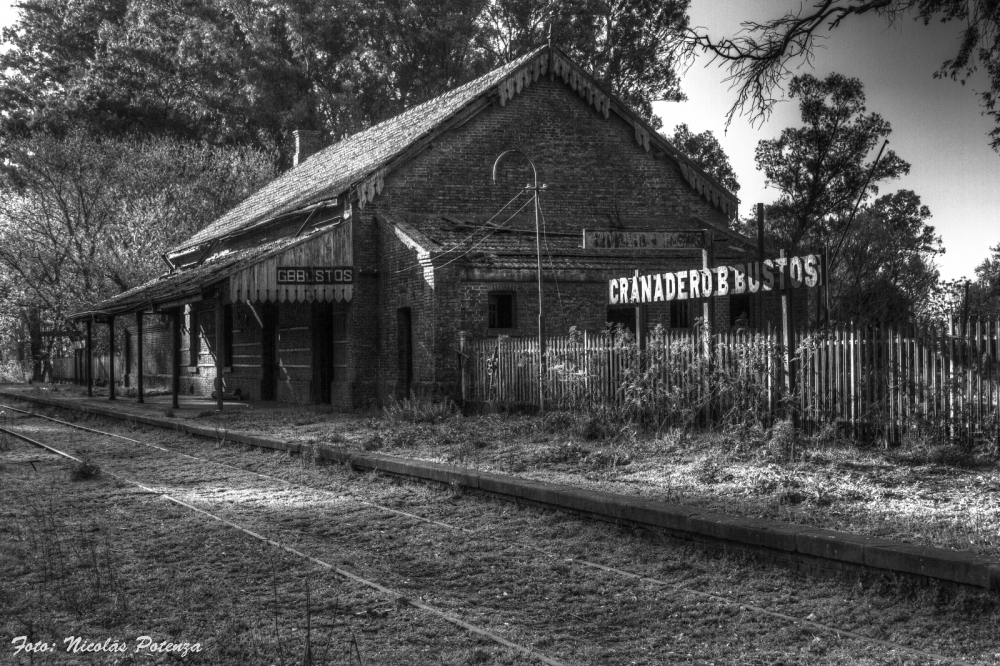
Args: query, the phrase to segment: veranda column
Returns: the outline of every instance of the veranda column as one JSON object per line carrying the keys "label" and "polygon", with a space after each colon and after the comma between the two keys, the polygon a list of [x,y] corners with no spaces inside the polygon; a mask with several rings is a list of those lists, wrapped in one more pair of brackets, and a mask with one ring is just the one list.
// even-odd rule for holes
{"label": "veranda column", "polygon": [[88,397],[93,397],[93,373],[92,362],[93,358],[92,335],[92,319],[88,319],[86,323],[85,367],[85,378],[87,389],[87,393]]}
{"label": "veranda column", "polygon": [[143,365],[143,311],[136,311],[136,317],[137,339],[137,403],[144,403]]}
{"label": "veranda column", "polygon": [[181,327],[181,308],[173,308],[172,315],[173,319],[172,354],[172,406],[179,409],[180,375]]}
{"label": "veranda column", "polygon": [[115,330],[114,325],[115,319],[112,315],[108,321],[109,343],[108,384],[109,382],[109,400],[113,402],[116,398],[115,391],[115,375],[114,371],[115,355]]}
{"label": "veranda column", "polygon": [[215,303],[215,325],[216,369],[215,388],[217,400],[217,407],[220,412],[223,411],[223,370],[226,350],[224,348],[225,343],[224,326],[225,314],[221,288]]}

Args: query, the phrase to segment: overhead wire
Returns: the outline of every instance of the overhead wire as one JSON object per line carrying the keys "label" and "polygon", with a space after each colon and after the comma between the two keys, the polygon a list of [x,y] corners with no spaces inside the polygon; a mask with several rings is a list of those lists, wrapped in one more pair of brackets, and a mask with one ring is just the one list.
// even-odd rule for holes
{"label": "overhead wire", "polygon": [[[526,191],[522,189],[492,216],[467,236],[457,243],[452,247],[445,250],[439,256],[448,254],[456,250],[465,243],[477,234],[484,230],[495,219]],[[395,273],[402,273],[421,265],[417,263],[396,270]]]}
{"label": "overhead wire", "polygon": [[[554,262],[548,242],[546,222],[543,209],[542,211],[540,197],[538,200],[538,208],[542,223],[541,227],[542,231],[542,236],[546,249],[546,253],[549,259],[549,265],[552,270],[554,282],[556,290],[557,298],[561,310],[565,313],[565,307],[561,296],[561,292],[559,287],[557,271],[555,269]],[[534,196],[538,197],[537,191]]]}
{"label": "overhead wire", "polygon": [[460,259],[468,254],[473,250],[480,245],[497,232],[502,230],[504,225],[508,223],[529,205],[533,202],[531,198],[503,222],[493,228],[488,234],[471,246],[465,252],[436,267],[438,268],[442,268]]}

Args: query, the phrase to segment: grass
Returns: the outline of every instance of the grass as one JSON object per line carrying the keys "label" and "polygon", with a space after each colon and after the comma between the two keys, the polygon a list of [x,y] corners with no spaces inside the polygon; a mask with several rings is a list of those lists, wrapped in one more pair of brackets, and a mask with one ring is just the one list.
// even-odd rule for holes
{"label": "grass", "polygon": [[1000,514],[994,510],[1000,479],[995,456],[939,442],[919,430],[906,433],[901,446],[893,448],[857,444],[829,425],[808,437],[780,421],[767,430],[751,425],[707,432],[690,427],[664,427],[652,433],[598,416],[551,410],[542,417],[504,414],[461,417],[449,403],[430,404],[413,400],[396,403],[383,412],[348,414],[304,407],[287,409],[233,411],[202,416],[198,420],[221,433],[244,432],[307,444],[317,443],[473,467],[478,469],[651,497],[723,512],[796,522],[897,540],[1000,556]]}
{"label": "grass", "polygon": [[[65,637],[78,636],[102,644],[107,637],[127,645],[130,653],[142,645],[141,635],[189,647],[182,663],[222,665],[273,664],[318,666],[415,663],[408,634],[429,631],[442,638],[435,652],[458,664],[478,649],[465,634],[409,608],[387,605],[385,598],[348,584],[304,561],[243,536],[233,530],[103,476],[85,484],[65,484],[67,465],[60,459],[17,444],[7,453],[10,461],[30,454],[37,465],[10,464],[0,470],[0,593],[0,660],[3,664],[77,664],[82,657],[66,651]],[[145,650],[121,662],[104,655],[87,655],[86,663],[165,663],[162,655]],[[48,654],[14,653],[14,641],[24,635],[25,642],[50,641],[58,650]],[[381,645],[375,638],[386,634],[404,637],[394,645]],[[491,653],[486,663],[512,663]]]}
{"label": "grass", "polygon": [[404,405],[380,414],[337,414],[304,408],[222,414],[204,418],[218,427],[304,443],[320,443],[472,467],[477,469],[646,496],[730,513],[796,522],[893,539],[1000,556],[1000,514],[993,509],[1000,486],[1000,472],[994,458],[912,435],[896,448],[857,444],[829,426],[808,437],[780,420],[772,428],[744,427],[706,431],[678,426],[651,433],[568,412],[549,412],[542,417],[501,414],[465,417],[448,412],[428,417],[429,409]]}
{"label": "grass", "polygon": [[[793,573],[767,569],[740,558],[723,558],[637,539],[631,531],[551,512],[526,509],[432,486],[401,483],[336,465],[318,465],[302,457],[207,442],[153,429],[141,438],[179,451],[274,475],[310,487],[289,487],[234,470],[35,422],[33,436],[61,447],[81,449],[105,470],[125,475],[289,545],[387,585],[407,598],[422,600],[570,663],[611,665],[677,663],[902,664],[931,662],[746,611],[739,604],[755,604],[844,628],[986,663],[1000,653],[997,609],[988,599],[933,589],[905,589],[877,579],[856,585],[804,579]],[[90,636],[114,635],[130,641],[142,633],[204,643],[206,653],[187,657],[190,664],[297,664],[329,645],[330,664],[525,664],[517,655],[435,621],[397,599],[365,592],[215,523],[103,477],[86,484],[65,484],[65,466],[47,463],[36,472],[17,464],[0,481],[0,530],[15,537],[16,552],[0,554],[0,646],[24,618],[53,624],[43,636],[71,630]],[[114,608],[106,595],[75,617],[55,597],[32,601],[40,564],[27,545],[29,524],[22,506],[52,501],[56,534],[72,535],[75,524],[94,525],[111,535],[109,551],[130,608],[128,622],[102,609]],[[736,603],[725,605],[673,588],[666,588],[578,566],[570,558],[584,558],[729,597]],[[473,533],[458,533],[379,510],[356,500],[372,501],[473,529]],[[97,428],[130,433],[129,424],[93,419]],[[576,464],[580,452],[568,454],[563,464]]]}

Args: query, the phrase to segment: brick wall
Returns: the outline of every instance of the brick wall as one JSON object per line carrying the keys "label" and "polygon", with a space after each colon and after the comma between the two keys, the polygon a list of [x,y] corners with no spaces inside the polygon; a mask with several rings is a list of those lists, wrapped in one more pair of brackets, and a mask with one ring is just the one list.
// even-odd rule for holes
{"label": "brick wall", "polygon": [[[538,169],[539,180],[549,186],[542,196],[542,206],[549,229],[606,228],[613,223],[641,227],[653,223],[667,225],[678,218],[697,216],[725,224],[725,216],[688,185],[673,162],[636,144],[633,127],[613,113],[607,120],[561,81],[543,77],[501,108],[498,102],[459,128],[449,131],[419,156],[386,178],[386,188],[375,203],[380,209],[419,213],[438,212],[483,221],[495,213],[532,178],[530,169],[521,157],[511,156],[503,166],[500,185],[492,184],[492,166],[504,150],[520,149],[530,156]],[[527,226],[533,226],[533,211],[530,206],[521,214]]]}

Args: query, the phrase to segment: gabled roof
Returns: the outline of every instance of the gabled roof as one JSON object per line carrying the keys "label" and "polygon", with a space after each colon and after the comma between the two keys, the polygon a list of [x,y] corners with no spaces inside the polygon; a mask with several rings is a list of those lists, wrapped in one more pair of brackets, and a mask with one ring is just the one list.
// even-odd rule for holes
{"label": "gabled roof", "polygon": [[462,86],[325,148],[280,176],[171,251],[170,255],[183,255],[222,237],[244,233],[277,217],[323,201],[333,200],[357,187],[361,205],[381,191],[383,177],[393,161],[422,139],[430,135],[472,103],[487,96],[497,97],[501,106],[548,70],[606,116],[612,111],[634,125],[636,141],[648,151],[656,147],[677,164],[689,185],[729,216],[735,216],[738,199],[697,167],[622,102],[604,90],[592,76],[574,63],[556,47],[542,46],[520,58]]}

